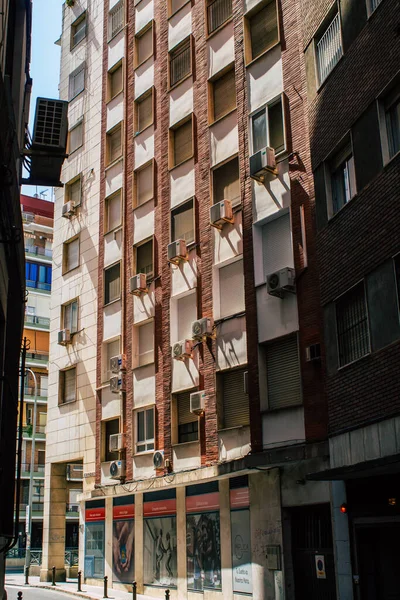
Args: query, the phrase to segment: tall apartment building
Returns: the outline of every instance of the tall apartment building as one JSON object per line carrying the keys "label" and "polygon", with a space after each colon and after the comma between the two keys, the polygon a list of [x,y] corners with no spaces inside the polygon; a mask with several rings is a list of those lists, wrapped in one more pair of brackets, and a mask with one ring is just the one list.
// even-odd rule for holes
{"label": "tall apartment building", "polygon": [[67,463],[82,464],[84,480],[80,520],[80,566],[88,582],[99,582],[105,574],[117,586],[126,586],[136,579],[139,592],[160,598],[168,586],[173,598],[193,598],[199,591],[207,598],[243,598],[248,594],[261,598],[302,597],[310,591],[334,598],[335,581],[329,483],[306,481],[306,475],[328,467],[327,409],[321,362],[322,322],[315,248],[313,185],[311,171],[301,5],[296,1],[218,0],[203,2],[139,0],[133,3],[77,0],[63,11],[60,97],[69,100],[70,155],[62,175],[67,187],[56,196],[47,440],[43,579],[48,578],[52,564],[63,578],[66,486],[63,477]]}
{"label": "tall apartment building", "polygon": [[[399,196],[400,104],[399,69],[400,47],[399,30],[393,19],[398,10],[398,4],[390,0],[355,0],[351,2],[315,2],[312,13],[304,2],[303,40],[307,69],[312,167],[314,172],[317,222],[318,226],[317,245],[325,333],[331,467],[322,477],[332,480],[335,527],[342,530],[336,547],[339,598],[388,598],[399,590],[397,534],[399,530],[399,403],[397,370],[400,334],[399,307],[399,220],[396,204]],[[337,514],[340,506],[348,514]]]}

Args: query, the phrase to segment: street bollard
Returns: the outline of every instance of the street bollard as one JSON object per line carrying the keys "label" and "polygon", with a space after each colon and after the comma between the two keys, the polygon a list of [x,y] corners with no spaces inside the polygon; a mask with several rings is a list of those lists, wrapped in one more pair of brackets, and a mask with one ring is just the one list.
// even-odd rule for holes
{"label": "street bollard", "polygon": [[135,580],[132,584],[132,600],[137,600],[137,584]]}
{"label": "street bollard", "polygon": [[78,592],[82,592],[81,585],[81,571],[78,571],[78,586],[77,590]]}
{"label": "street bollard", "polygon": [[170,590],[168,589],[166,590],[165,591],[165,600],[169,600],[170,598]]}
{"label": "street bollard", "polygon": [[104,593],[103,597],[106,598],[108,598],[107,592],[108,578],[107,576],[104,576]]}
{"label": "street bollard", "polygon": [[26,567],[25,565],[25,585],[29,585],[29,568],[30,568],[28,564]]}
{"label": "street bollard", "polygon": [[52,586],[55,586],[56,585],[55,580],[56,572],[56,568],[54,565],[52,568]]}
{"label": "street bollard", "polygon": [[23,593],[21,592],[23,591],[19,591],[18,593],[17,591],[17,596],[18,600],[22,600]]}

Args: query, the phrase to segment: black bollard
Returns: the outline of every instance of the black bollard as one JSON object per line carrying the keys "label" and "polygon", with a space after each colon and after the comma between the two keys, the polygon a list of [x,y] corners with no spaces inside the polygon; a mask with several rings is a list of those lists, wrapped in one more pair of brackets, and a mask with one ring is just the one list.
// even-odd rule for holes
{"label": "black bollard", "polygon": [[168,589],[166,590],[165,591],[165,600],[169,600],[170,598],[170,590]]}
{"label": "black bollard", "polygon": [[26,567],[25,565],[25,585],[29,585],[29,568],[30,568],[28,564]]}
{"label": "black bollard", "polygon": [[22,600],[23,593],[21,592],[23,591],[19,591],[18,593],[17,591],[17,596],[18,600]]}
{"label": "black bollard", "polygon": [[52,568],[52,586],[55,586],[56,585],[55,580],[56,572],[56,568],[54,565]]}
{"label": "black bollard", "polygon": [[108,598],[107,592],[108,578],[107,576],[104,576],[104,596],[102,597],[107,598]]}
{"label": "black bollard", "polygon": [[137,600],[137,584],[135,580],[132,584],[132,600]]}
{"label": "black bollard", "polygon": [[78,571],[78,586],[77,590],[78,592],[82,592],[81,585],[81,571]]}

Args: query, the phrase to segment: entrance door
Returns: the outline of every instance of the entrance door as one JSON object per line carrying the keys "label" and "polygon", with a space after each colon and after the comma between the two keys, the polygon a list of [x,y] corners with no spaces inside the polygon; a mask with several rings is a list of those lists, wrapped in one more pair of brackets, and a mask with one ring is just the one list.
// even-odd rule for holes
{"label": "entrance door", "polygon": [[400,546],[399,542],[400,530],[400,523],[382,524],[372,526],[356,526],[357,559],[359,572],[359,598],[363,600],[400,600]]}

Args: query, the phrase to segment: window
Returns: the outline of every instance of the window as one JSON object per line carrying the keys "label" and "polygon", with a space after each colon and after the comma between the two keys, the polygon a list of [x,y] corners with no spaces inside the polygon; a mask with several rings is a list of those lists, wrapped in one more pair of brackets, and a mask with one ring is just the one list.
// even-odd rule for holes
{"label": "window", "polygon": [[246,16],[245,21],[245,56],[247,64],[258,57],[279,42],[279,33],[277,13],[277,5],[275,0],[272,0],[260,8],[257,6],[255,10],[250,11]]}
{"label": "window", "polygon": [[136,266],[135,273],[145,273],[148,279],[152,278],[154,273],[153,270],[153,239],[135,247],[136,258],[135,262]]}
{"label": "window", "polygon": [[191,38],[189,37],[172,50],[169,53],[169,88],[174,86],[191,74],[192,70],[191,45]]}
{"label": "window", "polygon": [[63,404],[76,401],[76,367],[72,367],[72,368],[65,370],[60,371],[59,380],[59,404]]}
{"label": "window", "polygon": [[316,43],[316,53],[319,81],[320,86],[336,65],[343,54],[341,37],[339,12],[337,13]]}
{"label": "window", "polygon": [[123,89],[123,69],[122,62],[120,62],[108,71],[108,99],[109,101],[118,95]]}
{"label": "window", "polygon": [[351,144],[349,143],[333,157],[329,164],[330,178],[331,204],[331,216],[336,213],[355,195],[356,191],[355,176],[354,161],[351,148]]}
{"label": "window", "polygon": [[62,329],[68,329],[71,334],[77,332],[78,328],[78,300],[74,300],[62,306]]}
{"label": "window", "polygon": [[83,145],[83,120],[82,120],[74,126],[69,132],[69,137],[68,144],[69,154],[70,154],[79,148]]}
{"label": "window", "polygon": [[124,5],[122,0],[116,4],[109,12],[108,31],[108,36],[109,40],[116,36],[124,27]]}
{"label": "window", "polygon": [[85,89],[85,63],[81,64],[76,70],[71,73],[69,77],[69,102],[73,99]]}
{"label": "window", "polygon": [[115,229],[121,225],[121,200],[122,194],[120,189],[117,192],[105,199],[105,233],[106,233]]}
{"label": "window", "polygon": [[236,97],[235,76],[235,72],[233,68],[231,69],[211,81],[209,85],[210,112],[211,122],[213,122],[221,118],[236,108]]}
{"label": "window", "polygon": [[135,120],[135,128],[137,134],[142,131],[152,124],[154,119],[153,116],[153,89],[146,92],[135,101],[135,107],[136,111]]}
{"label": "window", "polygon": [[52,274],[52,270],[51,266],[43,265],[38,264],[30,261],[26,261],[25,265],[26,269],[26,283],[27,287],[50,291],[51,289]]}
{"label": "window", "polygon": [[190,392],[185,392],[176,394],[175,398],[177,411],[178,437],[178,443],[184,443],[198,441],[199,437],[198,430],[198,418],[194,414],[190,412]]}
{"label": "window", "polygon": [[378,7],[382,0],[369,0],[369,4],[370,12],[371,13]]}
{"label": "window", "polygon": [[251,129],[253,154],[267,146],[274,148],[276,154],[278,154],[286,149],[285,131],[284,122],[283,100],[282,95],[280,98],[267,105],[251,116]]}
{"label": "window", "polygon": [[86,37],[86,27],[87,23],[86,16],[86,11],[79,17],[78,17],[71,26],[71,44],[70,46],[71,50],[83,39]]}
{"label": "window", "polygon": [[339,357],[339,363],[341,367],[360,358],[369,353],[370,349],[369,342],[369,333],[367,311],[365,295],[364,282],[362,282],[344,294],[336,303],[336,317]]}
{"label": "window", "polygon": [[105,270],[105,296],[104,303],[107,304],[116,300],[120,298],[121,291],[120,284],[120,263],[118,263],[106,269]]}
{"label": "window", "polygon": [[186,5],[190,0],[169,0],[168,3],[168,13],[169,17],[170,17],[179,11],[182,7]]}
{"label": "window", "polygon": [[136,412],[136,452],[139,453],[154,450],[154,407],[153,407]]}
{"label": "window", "polygon": [[122,156],[122,130],[121,123],[112,130],[106,134],[107,150],[106,164],[109,165],[111,164]]}
{"label": "window", "polygon": [[119,455],[118,451],[110,451],[109,446],[110,440],[110,436],[114,435],[119,433],[119,419],[114,419],[107,421],[105,421],[104,426],[105,440],[105,451],[104,455],[105,461],[113,461],[119,459]]}
{"label": "window", "polygon": [[153,55],[153,24],[152,22],[147,26],[135,36],[135,67],[137,67],[144,63],[149,58]]}
{"label": "window", "polygon": [[236,369],[227,371],[217,374],[217,386],[222,400],[223,422],[223,428],[228,428],[248,425],[250,421],[249,408],[249,399],[246,388],[245,381],[245,369]]}
{"label": "window", "polygon": [[120,339],[118,339],[105,343],[105,363],[103,372],[104,374],[104,381],[109,381],[112,374],[110,368],[110,359],[120,354]]}
{"label": "window", "polygon": [[266,347],[266,364],[268,405],[269,409],[278,409],[300,404],[302,399],[300,363],[299,357],[297,335],[277,339],[270,343]]}
{"label": "window", "polygon": [[169,130],[170,132],[170,146],[169,167],[172,168],[182,163],[192,157],[194,153],[193,142],[193,116],[191,115],[189,119],[179,123]]}
{"label": "window", "polygon": [[73,239],[68,241],[63,244],[63,274],[64,274],[78,267],[80,263],[79,246],[79,236]]}
{"label": "window", "polygon": [[237,157],[212,170],[213,204],[218,203],[225,199],[230,199],[233,205],[237,205],[241,203],[239,172],[239,161]]}
{"label": "window", "polygon": [[245,308],[244,291],[243,259],[241,259],[236,261],[218,269],[219,275],[219,283],[220,311],[219,318],[230,316],[243,312]]}
{"label": "window", "polygon": [[154,198],[154,160],[137,169],[134,173],[134,206],[139,206]]}
{"label": "window", "polygon": [[211,34],[224,24],[232,15],[232,0],[209,0],[207,4],[207,18],[208,34]]}
{"label": "window", "polygon": [[175,241],[181,239],[185,240],[186,244],[189,244],[195,241],[194,216],[194,206],[193,199],[192,199],[171,211],[171,241]]}
{"label": "window", "polygon": [[79,175],[78,177],[66,184],[65,191],[65,202],[72,201],[75,207],[81,205],[81,178]]}
{"label": "window", "polygon": [[389,156],[391,159],[396,153],[400,151],[400,87],[396,87],[388,96],[385,101],[385,116],[388,144]]}
{"label": "window", "polygon": [[154,321],[152,320],[141,325],[137,325],[135,328],[134,334],[136,338],[136,357],[135,366],[140,367],[154,362]]}

